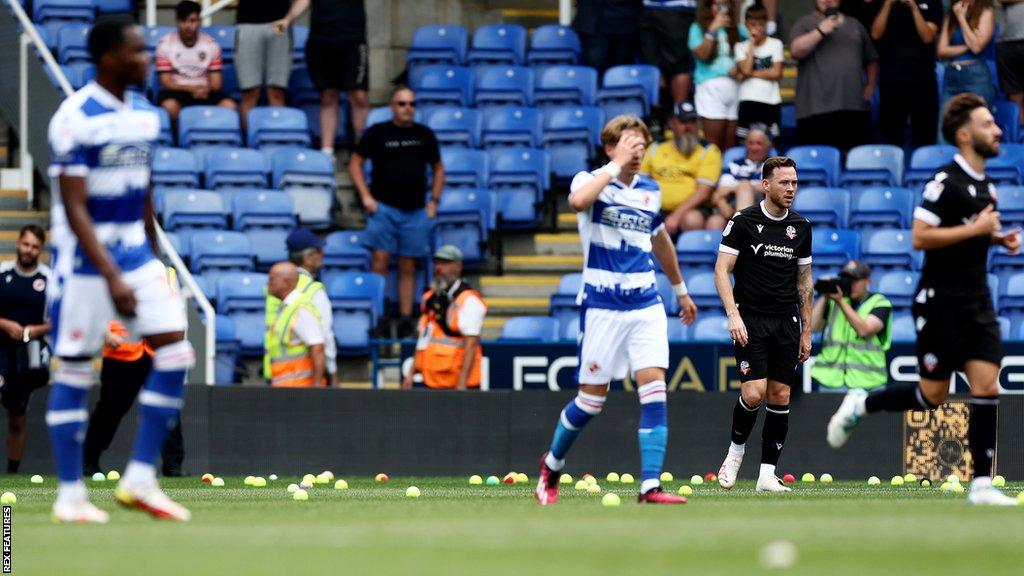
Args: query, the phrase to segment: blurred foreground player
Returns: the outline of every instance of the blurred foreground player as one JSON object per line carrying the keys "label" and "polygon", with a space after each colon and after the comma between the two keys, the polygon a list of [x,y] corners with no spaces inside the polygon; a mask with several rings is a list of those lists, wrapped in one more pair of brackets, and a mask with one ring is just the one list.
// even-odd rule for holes
{"label": "blurred foreground player", "polygon": [[641,409],[639,432],[642,476],[639,503],[684,504],[687,499],[663,491],[659,482],[668,437],[665,372],[669,360],[666,315],[657,287],[651,254],[657,257],[673,288],[680,305],[680,318],[689,325],[698,313],[680,273],[673,244],[660,217],[661,195],[657,182],[637,174],[651,137],[640,118],[622,115],[611,119],[601,131],[601,141],[611,161],[599,170],[578,173],[572,182],[569,202],[577,214],[584,255],[583,283],[577,300],[581,307],[580,319],[579,390],[577,397],[566,405],[559,418],[549,452],[543,454],[536,498],[542,506],[557,502],[559,473],[563,469],[565,456],[585,425],[602,410],[611,380],[625,378],[628,371],[636,385]]}
{"label": "blurred foreground player", "polygon": [[842,446],[865,414],[882,411],[934,410],[947,399],[952,372],[964,371],[971,389],[968,439],[975,473],[967,498],[969,504],[1011,506],[1019,504],[992,486],[991,476],[997,436],[998,376],[1002,357],[1000,331],[987,282],[987,258],[990,245],[1002,246],[1015,255],[1021,248],[1020,228],[1002,233],[995,186],[985,174],[985,161],[998,155],[1002,133],[983,98],[966,92],[952,98],[944,108],[942,129],[945,139],[956,144],[958,151],[952,162],[940,168],[924,189],[922,205],[915,209],[912,233],[914,248],[925,250],[925,260],[912,310],[917,328],[917,352],[920,375],[919,384],[895,383],[869,394],[860,389],[849,392],[827,426],[827,441],[834,449]]}
{"label": "blurred foreground player", "polygon": [[150,106],[137,105],[126,88],[146,82],[149,59],[140,28],[128,20],[109,20],[95,24],[88,37],[88,49],[97,69],[96,79],[66,99],[50,122],[49,138],[53,159],[49,170],[55,192],[51,218],[51,235],[57,251],[55,270],[57,281],[51,284],[51,313],[55,335],[55,355],[59,358],[46,414],[59,481],[53,519],[59,522],[106,523],[109,515],[90,503],[82,477],[87,394],[96,379],[93,360],[103,346],[108,321],[120,318],[131,331],[146,337],[154,351],[153,366],[139,396],[139,426],[131,458],[114,493],[118,503],[143,510],[158,518],[189,520],[190,512],[166,497],[156,481],[156,462],[167,432],[180,415],[186,371],[194,364],[194,351],[183,335],[186,324],[184,303],[167,284],[164,265],[155,257],[155,231],[150,193],[150,152],[160,132],[160,120]]}

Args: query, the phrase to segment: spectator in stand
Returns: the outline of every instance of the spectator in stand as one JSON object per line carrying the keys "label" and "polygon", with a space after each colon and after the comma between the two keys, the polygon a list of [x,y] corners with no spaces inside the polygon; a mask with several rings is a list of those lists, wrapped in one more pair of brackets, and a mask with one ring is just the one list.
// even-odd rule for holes
{"label": "spectator in stand", "polygon": [[940,59],[946,60],[942,93],[942,104],[957,94],[967,92],[973,93],[984,98],[990,107],[994,106],[997,97],[990,70],[985,60],[995,60],[995,52],[993,43],[995,22],[994,10],[989,0],[957,0],[951,4],[939,36],[937,52]]}
{"label": "spectator in stand", "polygon": [[757,124],[766,126],[771,137],[777,137],[780,132],[779,126],[781,118],[781,95],[779,83],[784,65],[784,47],[780,40],[767,36],[767,12],[763,6],[756,4],[747,10],[745,17],[745,23],[750,39],[735,45],[736,78],[741,82],[739,88],[738,122],[736,129],[736,137],[741,140],[746,138],[751,126]]}
{"label": "spectator in stand", "polygon": [[736,212],[754,204],[760,191],[761,169],[764,162],[769,156],[773,142],[763,127],[755,125],[749,131],[745,142],[746,154],[742,159],[731,162],[724,169],[712,198],[712,202],[718,214],[727,222]]}
{"label": "spectator in stand", "polygon": [[[416,101],[414,92],[406,86],[398,86],[392,93],[390,105],[393,115],[392,120],[369,127],[350,158],[348,168],[354,185],[368,214],[364,243],[373,251],[371,266],[373,272],[387,277],[390,255],[398,255],[398,286],[399,312],[398,337],[405,338],[415,334],[415,324],[412,317],[416,260],[427,257],[430,246],[431,220],[435,217],[445,178],[439,147],[435,134],[430,128],[414,122]],[[367,186],[363,164],[366,159],[373,161],[372,186]],[[429,167],[433,169],[433,181],[430,200],[425,202],[427,186],[426,171]]]}
{"label": "spectator in stand", "polygon": [[685,36],[695,20],[696,0],[643,0],[643,9],[640,16],[640,50],[644,61],[659,68],[663,81],[667,86],[672,102],[686,101],[690,99],[694,61]]}
{"label": "spectator in stand", "polygon": [[741,31],[738,25],[736,3],[719,0],[701,0],[697,10],[697,20],[689,29],[688,44],[696,59],[694,78],[696,84],[695,99],[696,111],[700,117],[705,138],[720,149],[726,149],[734,144],[738,107],[738,85],[735,77],[734,48],[741,39]]}
{"label": "spectator in stand", "polygon": [[581,40],[581,64],[598,69],[599,75],[612,66],[634,63],[641,8],[641,0],[578,0],[576,15],[571,25]]}
{"label": "spectator in stand", "polygon": [[737,0],[740,7],[740,21],[746,22],[746,14],[749,9],[755,6],[760,6],[765,9],[766,17],[766,32],[768,36],[774,36],[778,33],[777,18],[777,0]]}
{"label": "spectator in stand", "polygon": [[235,62],[238,80],[242,93],[239,109],[243,129],[246,125],[248,112],[257,105],[262,87],[266,86],[267,101],[270,106],[285,106],[287,88],[291,70],[292,54],[292,34],[280,31],[270,24],[285,18],[291,5],[291,0],[239,0],[236,15],[236,53]]}
{"label": "spectator in stand", "polygon": [[790,33],[790,49],[793,57],[798,60],[798,80],[795,103],[798,139],[803,144],[833,145],[843,151],[865,142],[870,121],[870,104],[877,77],[877,55],[869,34],[858,21],[838,12],[839,0],[815,0],[815,11],[795,21]]}
{"label": "spectator in stand", "polygon": [[720,150],[716,145],[706,142],[698,136],[698,116],[693,105],[688,102],[676,103],[668,124],[673,134],[672,139],[657,143],[649,147],[639,170],[657,181],[661,188],[662,202],[661,207],[667,231],[673,236],[684,230],[711,229],[723,229],[726,220],[715,214],[708,202],[722,169],[722,158]]}
{"label": "spectator in stand", "polygon": [[1000,0],[1003,8],[1003,20],[1000,32],[996,42],[996,53],[997,75],[999,79],[1001,89],[1008,99],[1016,103],[1021,110],[1021,117],[1020,122],[1024,125],[1024,0]]}
{"label": "spectator in stand", "polygon": [[871,36],[875,40],[879,58],[880,73],[879,82],[879,121],[883,142],[901,147],[905,144],[906,127],[909,119],[913,148],[936,143],[938,128],[938,89],[935,71],[935,43],[943,17],[941,4],[933,0],[884,0],[871,28]]}
{"label": "spectator in stand", "polygon": [[363,0],[294,0],[286,16],[272,25],[279,31],[283,32],[311,6],[310,31],[305,50],[306,64],[313,84],[321,93],[320,114],[321,150],[333,156],[339,115],[339,102],[341,90],[346,91],[351,109],[353,131],[357,136],[363,133],[370,108],[368,92],[368,49],[365,5]]}
{"label": "spectator in stand", "polygon": [[184,0],[176,5],[176,31],[168,33],[159,43],[156,50],[156,70],[159,75],[160,88],[157,101],[168,113],[172,121],[176,121],[181,108],[194,105],[216,105],[236,109],[236,103],[223,92],[222,61],[220,46],[212,37],[201,31],[200,5],[192,0]]}

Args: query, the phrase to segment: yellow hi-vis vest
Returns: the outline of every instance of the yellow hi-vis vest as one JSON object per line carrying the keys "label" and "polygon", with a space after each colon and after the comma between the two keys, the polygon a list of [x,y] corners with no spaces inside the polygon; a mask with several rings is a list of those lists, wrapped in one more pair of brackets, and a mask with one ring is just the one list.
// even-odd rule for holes
{"label": "yellow hi-vis vest", "polygon": [[[316,281],[310,274],[299,272],[297,288],[301,292],[298,300],[315,308],[312,304],[312,299],[317,290],[326,290],[322,282]],[[272,325],[277,317],[282,301],[267,292],[266,300],[264,349],[269,352]],[[263,357],[264,379],[271,379],[271,364],[268,352]]]}
{"label": "yellow hi-vis vest", "polygon": [[287,306],[278,314],[269,331],[267,350],[269,364],[271,385],[275,387],[312,387],[322,384],[313,381],[313,362],[309,347],[301,343],[293,344],[293,330],[300,309],[305,309],[311,312],[315,319],[319,317],[316,308],[302,298],[297,298],[296,301]]}
{"label": "yellow hi-vis vest", "polygon": [[[875,388],[885,385],[888,379],[886,353],[891,346],[892,319],[890,315],[883,330],[867,339],[858,338],[856,331],[842,312],[833,302],[829,302],[827,310],[830,322],[824,335],[821,352],[815,359],[811,376],[823,386],[831,388]],[[857,315],[865,319],[874,309],[893,307],[886,297],[880,294],[872,294],[861,303],[857,310]]]}

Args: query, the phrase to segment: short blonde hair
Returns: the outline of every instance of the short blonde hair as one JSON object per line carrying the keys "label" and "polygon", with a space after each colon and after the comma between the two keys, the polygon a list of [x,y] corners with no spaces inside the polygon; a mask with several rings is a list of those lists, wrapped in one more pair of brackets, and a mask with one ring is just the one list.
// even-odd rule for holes
{"label": "short blonde hair", "polygon": [[644,122],[638,117],[631,115],[619,115],[608,121],[600,133],[600,139],[603,146],[613,145],[617,144],[623,132],[627,130],[634,130],[638,131],[643,135],[645,142],[645,146],[649,146],[652,142],[652,138],[648,129]]}

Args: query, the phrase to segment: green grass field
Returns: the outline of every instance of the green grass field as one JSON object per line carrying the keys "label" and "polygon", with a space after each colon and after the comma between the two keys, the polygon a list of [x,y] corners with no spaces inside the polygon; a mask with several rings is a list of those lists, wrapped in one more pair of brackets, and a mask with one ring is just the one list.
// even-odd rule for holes
{"label": "green grass field", "polygon": [[[388,484],[376,484],[369,478],[347,478],[351,489],[337,492],[329,485],[312,488],[308,502],[294,502],[285,487],[298,478],[282,478],[261,489],[244,486],[241,478],[226,478],[226,487],[216,489],[193,478],[164,481],[170,495],[192,509],[193,521],[181,524],[165,522],[114,505],[111,482],[89,483],[95,503],[112,512],[107,526],[53,525],[49,517],[55,479],[48,476],[41,487],[16,476],[0,480],[0,490],[15,492],[19,500],[13,507],[13,569],[15,574],[253,575],[258,574],[574,575],[749,574],[773,573],[829,575],[930,574],[1024,574],[1024,507],[997,509],[968,507],[962,495],[942,494],[937,488],[872,486],[863,481],[796,485],[792,495],[757,495],[749,481],[726,493],[715,485],[699,485],[687,506],[636,506],[635,487],[603,482],[603,489],[623,496],[620,508],[601,507],[601,497],[564,488],[558,506],[546,508],[534,505],[530,485],[469,486],[463,478],[393,478]],[[787,570],[765,570],[758,559],[763,546],[777,540],[791,541],[798,551],[797,563]],[[403,496],[409,484],[422,488],[419,500]],[[1024,489],[1024,483],[1010,482],[1005,490],[1013,495]],[[666,486],[678,489],[678,480]]]}

